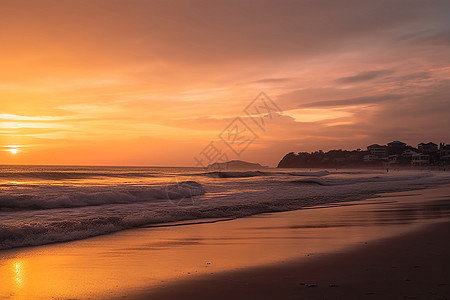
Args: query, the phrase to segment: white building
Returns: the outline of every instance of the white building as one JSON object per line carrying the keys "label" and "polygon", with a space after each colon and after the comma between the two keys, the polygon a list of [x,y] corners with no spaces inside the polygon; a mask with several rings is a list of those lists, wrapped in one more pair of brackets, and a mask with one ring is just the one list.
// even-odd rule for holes
{"label": "white building", "polygon": [[374,145],[367,146],[367,150],[369,151],[371,155],[374,155],[380,158],[384,158],[388,156],[388,148],[389,147],[376,144],[372,144]]}
{"label": "white building", "polygon": [[419,153],[418,151],[410,149],[405,150],[402,154],[402,156],[406,158],[411,157],[414,155]]}
{"label": "white building", "polygon": [[412,159],[411,162],[412,166],[421,166],[428,165],[430,162],[430,155],[426,154],[423,154],[417,153],[412,155]]}
{"label": "white building", "polygon": [[379,157],[375,155],[369,154],[368,155],[364,155],[363,160],[365,162],[371,162],[379,160]]}
{"label": "white building", "polygon": [[438,152],[438,145],[434,143],[430,142],[428,143],[422,143],[418,144],[418,148],[421,153],[425,154],[434,153]]}
{"label": "white building", "polygon": [[450,159],[450,145],[446,145],[445,143],[440,143],[440,159],[443,160],[449,161]]}

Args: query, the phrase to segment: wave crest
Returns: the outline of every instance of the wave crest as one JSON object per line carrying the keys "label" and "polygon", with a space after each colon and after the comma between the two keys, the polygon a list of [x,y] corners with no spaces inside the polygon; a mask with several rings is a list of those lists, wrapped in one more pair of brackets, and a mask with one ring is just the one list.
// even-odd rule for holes
{"label": "wave crest", "polygon": [[57,196],[46,196],[42,195],[38,196],[26,195],[8,195],[0,197],[0,210],[32,210],[45,209],[68,208],[73,208],[89,206],[95,206],[113,204],[128,204],[166,199],[180,199],[193,196],[197,196],[205,194],[205,190],[201,184],[194,181],[187,181],[176,184],[169,185],[163,188],[155,189],[144,189],[118,190],[90,192],[73,192],[67,193]]}

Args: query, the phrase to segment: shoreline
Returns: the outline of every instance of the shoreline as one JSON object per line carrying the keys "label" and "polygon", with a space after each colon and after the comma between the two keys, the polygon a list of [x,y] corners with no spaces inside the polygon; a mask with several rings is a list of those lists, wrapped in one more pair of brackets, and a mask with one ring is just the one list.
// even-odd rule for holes
{"label": "shoreline", "polygon": [[402,236],[378,240],[347,251],[321,255],[312,258],[308,261],[302,260],[277,264],[272,266],[264,266],[206,276],[196,279],[172,283],[166,286],[135,294],[124,298],[138,299],[281,299],[447,299],[450,295],[450,241],[447,237],[450,230],[450,221],[429,225],[424,228]]}

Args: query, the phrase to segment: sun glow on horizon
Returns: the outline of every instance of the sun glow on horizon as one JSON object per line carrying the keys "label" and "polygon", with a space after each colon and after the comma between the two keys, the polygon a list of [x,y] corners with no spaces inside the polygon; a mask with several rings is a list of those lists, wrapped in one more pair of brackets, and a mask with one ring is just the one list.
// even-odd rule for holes
{"label": "sun glow on horizon", "polygon": [[16,154],[17,154],[19,150],[15,148],[10,149],[6,150],[8,151],[15,155]]}
{"label": "sun glow on horizon", "polygon": [[23,146],[13,145],[8,145],[3,147],[7,149],[3,150],[9,152],[14,155],[20,152],[20,148]]}

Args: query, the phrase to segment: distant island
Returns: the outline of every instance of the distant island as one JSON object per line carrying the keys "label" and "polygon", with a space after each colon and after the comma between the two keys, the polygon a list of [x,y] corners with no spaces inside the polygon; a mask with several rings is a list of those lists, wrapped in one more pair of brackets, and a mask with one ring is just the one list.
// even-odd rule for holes
{"label": "distant island", "polygon": [[450,145],[441,142],[439,146],[433,142],[421,143],[415,148],[400,141],[394,141],[384,145],[374,144],[367,146],[367,150],[355,149],[357,150],[331,150],[327,152],[320,150],[311,153],[303,152],[296,153],[292,152],[285,155],[278,164],[277,168],[291,168],[344,167],[381,166],[446,166],[450,165]]}
{"label": "distant island", "polygon": [[208,169],[215,170],[257,170],[261,169],[268,168],[267,166],[263,166],[257,163],[252,163],[239,160],[233,160],[228,162],[220,163],[215,163],[208,166]]}

